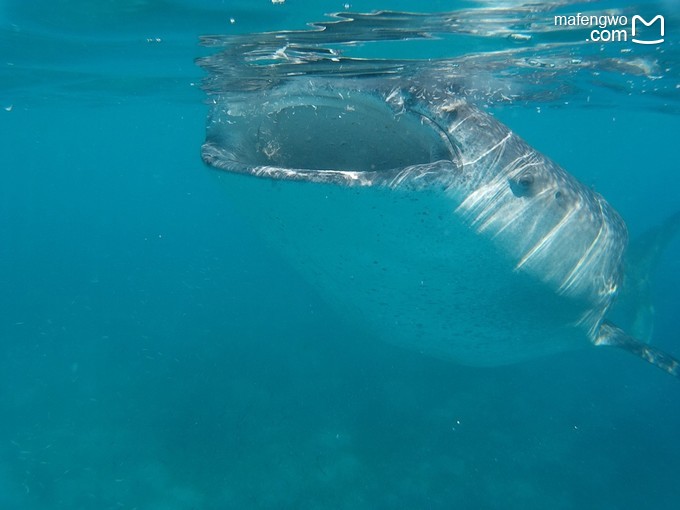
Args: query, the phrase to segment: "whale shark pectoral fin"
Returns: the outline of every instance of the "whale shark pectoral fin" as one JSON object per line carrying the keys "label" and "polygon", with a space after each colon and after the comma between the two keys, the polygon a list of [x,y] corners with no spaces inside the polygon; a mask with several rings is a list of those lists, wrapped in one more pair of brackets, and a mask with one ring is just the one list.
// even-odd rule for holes
{"label": "whale shark pectoral fin", "polygon": [[663,351],[634,338],[612,323],[604,321],[599,328],[597,336],[593,342],[597,346],[601,345],[618,347],[632,353],[668,373],[680,379],[680,361]]}

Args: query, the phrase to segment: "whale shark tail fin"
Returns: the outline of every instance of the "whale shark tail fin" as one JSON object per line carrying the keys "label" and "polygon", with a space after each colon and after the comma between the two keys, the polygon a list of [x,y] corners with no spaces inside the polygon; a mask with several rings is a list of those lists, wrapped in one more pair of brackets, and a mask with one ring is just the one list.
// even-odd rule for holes
{"label": "whale shark tail fin", "polygon": [[623,349],[639,357],[675,377],[680,379],[680,361],[672,356],[661,350],[634,338],[612,323],[604,320],[599,329],[598,334],[593,343],[597,345],[611,346]]}
{"label": "whale shark tail fin", "polygon": [[626,322],[626,328],[635,337],[649,343],[652,337],[654,324],[654,308],[652,304],[652,277],[666,248],[673,238],[680,233],[680,210],[661,223],[645,232],[630,243],[627,256],[628,261],[623,285],[614,312],[614,316],[617,322]]}

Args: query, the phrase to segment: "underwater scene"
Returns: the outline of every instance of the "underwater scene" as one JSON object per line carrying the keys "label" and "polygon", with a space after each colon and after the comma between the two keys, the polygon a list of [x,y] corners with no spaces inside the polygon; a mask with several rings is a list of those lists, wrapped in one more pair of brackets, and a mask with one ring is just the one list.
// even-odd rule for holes
{"label": "underwater scene", "polygon": [[0,4],[0,149],[0,510],[441,509],[676,509],[680,500],[680,168],[677,156],[680,131],[680,4],[675,0],[470,0],[349,0],[6,0]]}

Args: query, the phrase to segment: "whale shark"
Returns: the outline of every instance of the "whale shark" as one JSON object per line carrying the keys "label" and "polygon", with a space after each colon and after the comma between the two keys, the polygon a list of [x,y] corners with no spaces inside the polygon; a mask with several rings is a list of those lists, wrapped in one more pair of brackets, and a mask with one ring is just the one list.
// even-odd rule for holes
{"label": "whale shark", "polygon": [[[341,316],[376,338],[423,353],[474,366],[497,366],[589,346],[614,346],[632,353],[676,377],[680,377],[680,363],[673,357],[617,325],[611,318],[621,287],[636,288],[625,275],[628,234],[624,220],[605,199],[534,148],[481,107],[472,103],[452,84],[396,73],[384,64],[374,72],[363,62],[358,69],[332,56],[314,58],[325,66],[316,73],[288,67],[262,66],[252,81],[240,74],[237,87],[222,55],[219,60],[208,57],[198,62],[212,73],[204,85],[212,100],[201,159],[219,171],[231,201],[268,243],[286,258]],[[677,229],[678,217],[664,229],[665,238]]]}
{"label": "whale shark", "polygon": [[423,90],[367,88],[363,82],[296,79],[268,92],[266,101],[216,106],[212,111],[202,155],[206,164],[224,170],[231,198],[273,246],[286,256],[342,315],[387,341],[466,364],[492,366],[589,345],[613,345],[627,350],[678,377],[680,365],[673,357],[630,335],[606,319],[623,281],[624,255],[628,237],[625,223],[614,209],[599,195],[533,148],[488,113],[453,96],[436,101]]}

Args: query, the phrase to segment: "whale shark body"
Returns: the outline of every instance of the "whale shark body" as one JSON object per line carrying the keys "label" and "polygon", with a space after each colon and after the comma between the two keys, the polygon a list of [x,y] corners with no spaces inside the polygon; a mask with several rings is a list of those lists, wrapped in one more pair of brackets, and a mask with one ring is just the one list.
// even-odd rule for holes
{"label": "whale shark body", "polygon": [[606,319],[623,281],[623,265],[628,236],[624,221],[603,197],[581,183],[494,118],[462,97],[455,88],[388,76],[348,75],[338,67],[336,71],[316,74],[282,73],[251,87],[214,94],[202,156],[207,165],[227,171],[221,174],[232,200],[272,246],[282,253],[341,315],[378,338],[422,352],[469,365],[495,366],[591,345],[614,345],[628,350],[679,378],[680,365],[674,358],[623,331]]}

